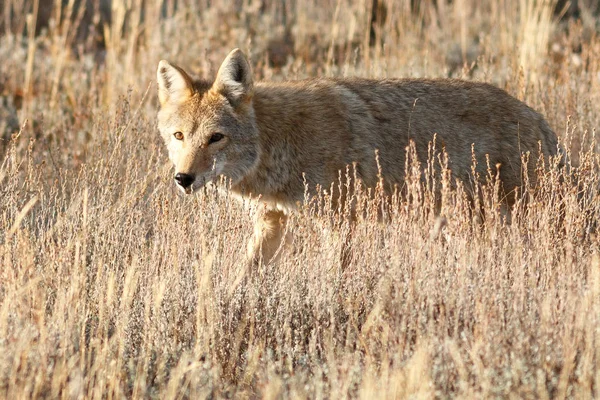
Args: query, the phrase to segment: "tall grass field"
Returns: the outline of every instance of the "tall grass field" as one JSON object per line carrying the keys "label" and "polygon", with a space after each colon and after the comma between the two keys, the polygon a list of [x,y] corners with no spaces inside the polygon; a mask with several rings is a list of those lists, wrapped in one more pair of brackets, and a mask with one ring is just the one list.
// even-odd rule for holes
{"label": "tall grass field", "polygon": [[[599,1],[518,0],[356,0],[0,0],[0,398],[134,399],[288,399],[400,399],[461,398],[600,399],[600,5]],[[247,269],[246,248],[261,203],[241,203],[224,190],[208,188],[193,196],[181,196],[173,182],[173,170],[156,127],[156,67],[164,58],[203,78],[213,78],[224,56],[238,46],[249,56],[256,79],[277,81],[317,77],[446,77],[488,82],[502,88],[543,114],[569,157],[564,166],[531,156],[528,162],[537,162],[538,186],[534,193],[520,193],[508,221],[498,198],[495,175],[480,177],[478,205],[468,201],[464,191],[449,189],[449,171],[432,166],[443,159],[407,163],[406,195],[384,200],[377,194],[361,198],[362,216],[354,221],[330,208],[327,201],[308,201],[289,218],[293,241],[276,263]],[[442,196],[441,210],[436,210],[436,193]],[[389,218],[381,222],[382,203]]]}

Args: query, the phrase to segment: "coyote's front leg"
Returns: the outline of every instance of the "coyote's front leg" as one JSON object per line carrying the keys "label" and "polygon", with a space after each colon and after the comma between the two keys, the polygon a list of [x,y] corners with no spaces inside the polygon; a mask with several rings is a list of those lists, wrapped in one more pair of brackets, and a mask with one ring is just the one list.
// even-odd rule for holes
{"label": "coyote's front leg", "polygon": [[286,233],[286,225],[288,217],[284,212],[276,210],[267,210],[258,217],[255,224],[253,236],[248,244],[248,255],[255,264],[261,261],[266,264],[275,260],[281,252],[280,248],[291,240],[291,235]]}

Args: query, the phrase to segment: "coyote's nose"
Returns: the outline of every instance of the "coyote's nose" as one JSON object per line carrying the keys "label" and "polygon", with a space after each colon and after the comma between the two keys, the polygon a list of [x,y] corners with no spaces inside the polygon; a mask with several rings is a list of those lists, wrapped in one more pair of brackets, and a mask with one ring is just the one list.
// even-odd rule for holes
{"label": "coyote's nose", "polygon": [[194,176],[186,174],[178,173],[177,173],[174,178],[179,185],[184,188],[184,189],[189,187],[194,181],[195,180]]}

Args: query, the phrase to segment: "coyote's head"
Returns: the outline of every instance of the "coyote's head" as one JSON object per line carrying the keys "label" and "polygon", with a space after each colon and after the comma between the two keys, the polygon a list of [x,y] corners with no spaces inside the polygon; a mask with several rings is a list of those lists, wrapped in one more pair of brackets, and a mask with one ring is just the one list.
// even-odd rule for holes
{"label": "coyote's head", "polygon": [[239,183],[257,164],[259,157],[258,135],[252,102],[253,84],[251,69],[246,57],[238,48],[229,54],[220,67],[214,83],[193,80],[182,69],[163,60],[158,65],[157,75],[160,110],[158,114],[158,127],[167,145],[169,156],[175,167],[175,180],[179,188],[188,194],[223,175],[229,179],[232,185]]}

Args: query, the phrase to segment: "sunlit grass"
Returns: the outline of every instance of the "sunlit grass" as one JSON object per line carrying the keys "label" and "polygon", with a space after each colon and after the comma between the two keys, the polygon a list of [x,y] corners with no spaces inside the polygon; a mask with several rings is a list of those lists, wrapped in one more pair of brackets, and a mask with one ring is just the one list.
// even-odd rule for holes
{"label": "sunlit grass", "polygon": [[[600,398],[600,265],[597,221],[600,213],[597,128],[600,124],[600,42],[585,23],[558,23],[541,1],[479,3],[471,0],[425,3],[411,13],[409,1],[387,2],[384,22],[370,48],[370,9],[348,2],[245,2],[239,12],[226,2],[152,2],[113,2],[111,23],[104,19],[105,1],[98,2],[98,10],[63,9],[60,20],[37,20],[38,36],[25,32],[33,2],[5,1],[0,26],[0,280],[0,398],[60,397],[65,398],[133,397],[175,398],[232,397],[380,398],[437,397]],[[433,77],[451,76],[488,81],[504,88],[544,114],[569,154],[572,166],[540,166],[539,188],[517,204],[507,225],[491,181],[482,189],[481,213],[473,211],[463,192],[450,190],[446,175],[433,177],[442,189],[441,216],[435,214],[435,196],[420,185],[420,173],[408,177],[405,196],[392,199],[388,223],[377,222],[382,200],[359,202],[364,211],[356,223],[309,202],[290,218],[294,242],[276,265],[246,270],[245,251],[258,205],[243,205],[224,192],[209,190],[192,197],[179,196],[172,184],[172,171],[156,129],[155,71],[159,59],[166,58],[206,77],[213,76],[220,61],[235,46],[250,54],[256,77],[278,80],[310,76]]]}

